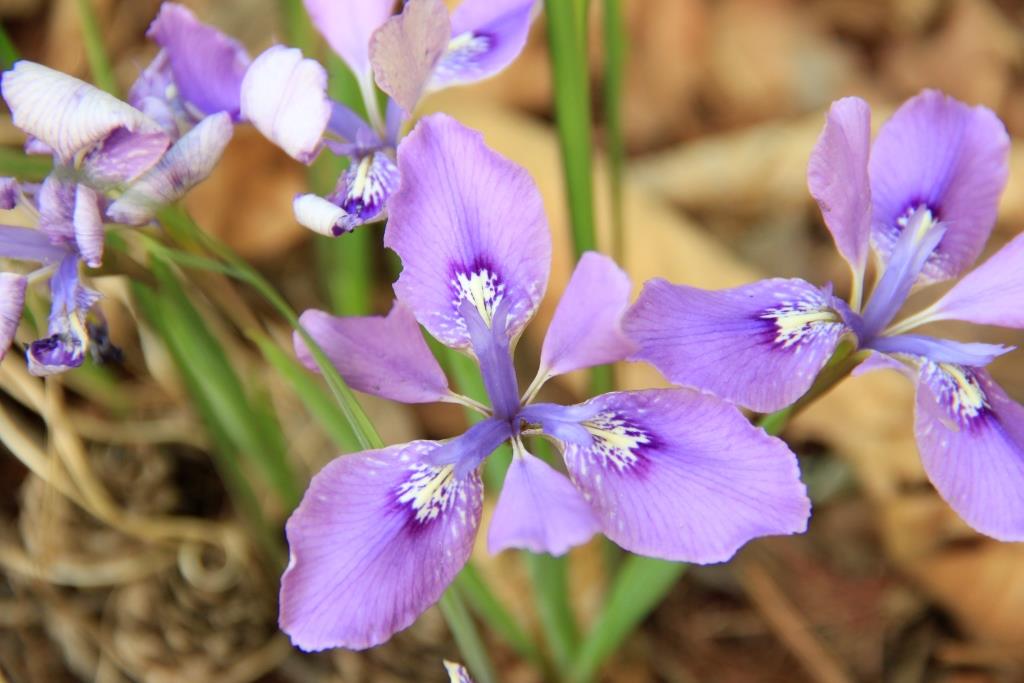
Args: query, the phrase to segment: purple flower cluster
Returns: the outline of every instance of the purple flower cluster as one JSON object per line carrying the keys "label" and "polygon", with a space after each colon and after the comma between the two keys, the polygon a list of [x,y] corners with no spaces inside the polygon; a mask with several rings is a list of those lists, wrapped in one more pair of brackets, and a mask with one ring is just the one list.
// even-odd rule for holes
{"label": "purple flower cluster", "polygon": [[49,277],[52,303],[47,336],[30,344],[27,351],[30,372],[45,376],[81,366],[89,350],[103,348],[105,331],[94,306],[100,295],[82,282],[81,264],[97,269],[102,263],[106,223],[141,225],[151,221],[159,207],[177,200],[212,171],[233,134],[232,120],[237,120],[241,77],[248,59],[238,45],[209,26],[200,23],[184,7],[167,2],[148,33],[164,48],[131,89],[128,104],[80,80],[29,61],[20,61],[2,77],[2,95],[12,113],[14,124],[27,134],[26,152],[53,156],[54,169],[41,184],[21,183],[9,178],[0,179],[0,209],[20,208],[37,219],[37,229],[0,225],[0,258],[39,264],[29,275],[0,273],[0,358],[9,349],[15,335],[30,282]]}
{"label": "purple flower cluster", "polygon": [[[453,440],[415,442],[343,456],[319,472],[286,527],[292,559],[282,581],[280,624],[298,646],[310,651],[333,647],[366,648],[385,641],[435,602],[468,560],[481,519],[484,489],[477,468],[501,443],[512,442],[513,457],[487,533],[491,553],[514,547],[560,555],[600,531],[627,550],[668,559],[705,563],[724,561],[752,537],[803,532],[810,510],[795,458],[785,444],[756,428],[730,403],[689,389],[610,392],[573,407],[532,402],[545,380],[566,372],[624,359],[635,350],[619,324],[629,302],[630,281],[610,259],[592,252],[581,258],[556,310],[543,345],[539,376],[521,396],[512,357],[515,342],[544,296],[552,245],[539,192],[525,171],[486,148],[479,135],[441,114],[425,117],[398,147],[397,164],[403,183],[391,199],[384,242],[403,260],[394,307],[386,317],[337,318],[318,311],[306,311],[301,320],[352,388],[402,402],[470,401],[452,392],[418,325],[446,346],[467,352],[478,361],[490,401],[483,420]],[[559,445],[569,478],[526,450],[523,436],[544,436]],[[297,354],[313,368],[306,345],[296,338]]]}
{"label": "purple flower cluster", "polygon": [[[305,0],[305,5],[317,29],[354,74],[362,92],[369,121],[327,95],[327,71],[316,61],[303,57],[298,49],[277,45],[259,55],[245,74],[241,95],[241,114],[277,145],[302,163],[311,163],[325,147],[350,162],[331,195],[299,194],[293,206],[298,223],[323,235],[338,236],[364,224],[385,218],[389,199],[401,181],[394,154],[400,135],[424,95],[449,86],[471,83],[495,75],[513,61],[525,44],[537,0],[465,0],[450,16],[443,0],[408,0],[399,14],[392,16],[393,0]],[[389,95],[384,116],[380,114],[375,85]]]}
{"label": "purple flower cluster", "polygon": [[[709,291],[655,280],[647,283],[624,326],[639,348],[634,358],[654,363],[671,381],[707,390],[738,404],[764,413],[786,407],[806,393],[843,338],[855,343],[864,362],[855,372],[894,367],[909,376],[917,386],[915,432],[925,469],[939,493],[976,530],[1001,540],[1024,541],[1024,407],[1011,400],[983,368],[1009,348],[989,344],[957,342],[912,332],[923,325],[940,320],[956,320],[1021,329],[1024,325],[1024,235],[1020,235],[970,273],[963,274],[980,255],[995,222],[998,200],[1007,180],[1008,134],[999,119],[985,107],[970,107],[936,91],[925,91],[905,103],[883,127],[872,145],[869,106],[857,97],[834,102],[809,164],[808,183],[839,250],[853,270],[853,293],[848,303],[801,279],[770,279],[724,291]],[[927,309],[893,323],[914,288],[957,278],[959,282]],[[874,252],[877,277],[866,302],[862,302],[869,257]]]}

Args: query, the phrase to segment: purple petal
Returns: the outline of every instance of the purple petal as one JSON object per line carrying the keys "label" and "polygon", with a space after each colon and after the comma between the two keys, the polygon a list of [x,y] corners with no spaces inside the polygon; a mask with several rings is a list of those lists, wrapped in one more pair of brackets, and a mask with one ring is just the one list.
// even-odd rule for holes
{"label": "purple petal", "polygon": [[488,531],[488,550],[493,554],[509,548],[525,549],[535,553],[564,554],[574,547],[584,543],[600,530],[600,523],[588,504],[568,479],[543,461],[523,450],[518,450],[508,470]]}
{"label": "purple petal", "polygon": [[499,302],[508,299],[509,309],[506,332],[510,337],[518,333],[535,312],[546,286],[551,254],[551,241],[540,195],[528,172],[485,147],[481,135],[441,113],[423,118],[412,133],[404,139],[397,153],[402,185],[389,201],[389,216],[384,245],[399,253],[404,267],[395,289],[397,295],[436,338],[450,346],[464,348],[470,345],[469,333],[460,309],[463,301],[470,301],[488,325]]}
{"label": "purple petal", "polygon": [[940,320],[951,319],[1016,328],[1024,328],[1024,233],[1016,237],[985,262],[966,275],[944,296],[930,310],[929,320]]}
{"label": "purple petal", "polygon": [[413,443],[339,457],[314,477],[302,501],[287,523],[286,531],[291,554],[289,565],[282,579],[279,624],[297,646],[307,651],[339,647],[362,649],[378,645],[409,625],[438,599],[469,558],[481,513],[483,488],[476,473],[464,480],[453,478],[451,466],[434,467],[423,460],[438,444],[421,440]]}
{"label": "purple petal", "polygon": [[829,111],[824,128],[810,157],[808,168],[808,187],[820,207],[825,223],[832,234],[839,252],[852,267],[857,277],[862,278],[867,262],[871,225],[871,194],[868,176],[868,162],[871,139],[870,107],[864,100],[854,97],[847,97],[834,102]]}
{"label": "purple petal", "polygon": [[571,442],[565,443],[565,462],[571,478],[597,513],[606,536],[630,552],[669,560],[707,563],[727,561],[745,542],[761,536],[804,532],[811,509],[794,455],[783,442],[755,427],[733,406],[710,396],[683,389],[608,393],[581,405],[593,415],[582,424],[593,437],[589,447]]}
{"label": "purple petal", "polygon": [[526,43],[536,4],[535,0],[464,0],[451,15],[451,38],[441,59],[437,65],[430,87],[434,89],[455,85],[472,83],[495,75],[508,66],[522,51]]}
{"label": "purple petal", "polygon": [[390,197],[397,189],[400,183],[400,175],[397,167],[391,157],[383,151],[378,151],[361,158],[353,159],[352,163],[340,179],[337,188],[329,199],[343,210],[344,216],[336,223],[330,233],[336,236],[348,232],[363,224],[382,218]]}
{"label": "purple petal", "polygon": [[456,438],[445,441],[425,458],[430,465],[440,466],[453,465],[455,478],[462,479],[475,470],[496,449],[512,436],[511,421],[507,418],[492,417],[473,424],[466,432]]}
{"label": "purple petal", "polygon": [[328,129],[346,141],[357,146],[375,147],[381,144],[380,138],[374,130],[361,117],[348,107],[332,100],[332,113],[328,125]]}
{"label": "purple petal", "polygon": [[118,185],[133,180],[157,163],[168,147],[168,134],[164,131],[141,134],[134,134],[122,128],[115,131],[104,140],[85,157],[82,164],[83,171],[90,184],[107,191]]}
{"label": "purple petal", "polygon": [[0,272],[0,362],[4,358],[14,339],[22,314],[28,281],[24,276],[14,273]]}
{"label": "purple petal", "polygon": [[473,681],[465,667],[459,664],[445,660],[444,665],[450,679],[450,683],[473,683]]}
{"label": "purple petal", "polygon": [[856,377],[880,370],[893,370],[905,375],[913,381],[916,377],[916,370],[910,367],[896,358],[880,352],[874,351],[867,351],[867,358],[854,368],[851,374]]}
{"label": "purple petal", "polygon": [[804,394],[831,356],[842,336],[850,332],[830,293],[799,279],[769,279],[727,290],[708,291],[655,279],[646,283],[640,297],[627,314],[624,325],[627,334],[640,348],[633,358],[653,364],[672,382],[712,392],[727,400],[763,413],[784,408]]}
{"label": "purple petal", "polygon": [[324,37],[330,46],[348,65],[359,79],[368,78],[370,71],[369,45],[372,35],[391,15],[395,3],[391,0],[304,0],[305,6],[316,28]]}
{"label": "purple petal", "polygon": [[99,205],[99,198],[96,192],[83,184],[77,184],[73,220],[75,239],[76,245],[86,264],[92,268],[98,268],[102,263],[102,259],[105,235],[104,230],[104,224]]}
{"label": "purple petal", "polygon": [[0,177],[0,210],[12,210],[18,203],[21,192],[17,179],[10,177]]}
{"label": "purple petal", "polygon": [[1024,541],[1024,407],[1011,400],[986,372],[949,364],[925,362],[922,366],[918,383],[915,431],[923,463],[930,479],[943,498],[970,526],[982,533],[1003,541]]}
{"label": "purple petal", "polygon": [[294,158],[303,163],[311,163],[321,149],[323,136],[332,113],[332,104],[327,95],[327,74],[323,67],[313,59],[304,59],[300,50],[277,45],[270,48],[255,59],[245,75],[241,90],[241,114],[265,136]]}
{"label": "purple petal", "polygon": [[468,301],[463,302],[460,311],[467,326],[471,341],[471,348],[479,364],[483,382],[495,416],[504,419],[513,419],[520,407],[518,383],[512,356],[510,340],[506,332],[509,300],[501,300],[495,308],[490,324],[484,320],[479,311]]}
{"label": "purple petal", "polygon": [[586,252],[580,259],[556,309],[543,344],[541,359],[542,370],[553,376],[574,370],[622,360],[635,351],[636,347],[626,336],[622,329],[622,318],[629,304],[631,285],[628,275],[609,258],[595,252]]}
{"label": "purple petal", "polygon": [[407,114],[411,114],[415,109],[433,73],[434,68],[448,44],[451,31],[447,8],[442,0],[408,0],[401,14],[388,19],[373,35],[370,44],[370,56],[376,83],[400,105]]}
{"label": "purple petal", "polygon": [[200,22],[190,10],[178,3],[164,2],[157,17],[149,27],[146,36],[161,46],[166,52],[177,88],[183,100],[197,109],[204,115],[226,112],[235,120],[239,119],[241,83],[251,59],[242,45],[210,25]]}
{"label": "purple petal", "polygon": [[[450,394],[448,383],[443,371],[430,350],[414,317],[408,309],[396,302],[388,316],[352,317],[335,317],[321,311],[309,310],[302,314],[300,322],[324,351],[346,382],[356,390],[406,403],[423,403],[443,400]],[[317,371],[317,366],[303,339],[296,332],[294,339],[296,354],[310,370]]]}
{"label": "purple petal", "polygon": [[[12,112],[14,125],[52,148],[61,163],[71,164],[79,153],[93,149],[118,129],[124,129],[135,135],[164,135],[159,125],[132,107],[95,87],[68,75],[22,59],[16,63],[13,69],[4,73],[2,79],[3,96]],[[171,143],[167,137],[164,148]]]}
{"label": "purple petal", "polygon": [[187,191],[206,178],[220,159],[233,134],[233,127],[229,116],[225,111],[205,118],[172,146],[159,163],[128,188],[122,196],[111,204],[106,212],[113,221],[133,225],[140,225],[150,221],[161,207],[181,199]]}
{"label": "purple petal", "polygon": [[74,209],[76,202],[76,191],[77,185],[73,182],[62,179],[55,173],[51,173],[42,184],[37,198],[39,206],[40,219],[39,224],[40,229],[49,239],[54,244],[72,243],[75,235],[74,224]]}
{"label": "purple petal", "polygon": [[925,281],[943,280],[962,273],[979,255],[995,222],[998,201],[1007,179],[1009,138],[1004,126],[992,111],[983,107],[970,107],[938,91],[927,90],[907,101],[881,129],[872,149],[869,167],[873,208],[873,241],[886,261],[902,228],[901,223],[912,211],[922,207],[929,209],[936,219],[948,227],[947,233],[921,275]]}
{"label": "purple petal", "polygon": [[918,335],[907,334],[879,338],[871,342],[869,348],[887,354],[901,354],[927,358],[936,363],[950,363],[972,367],[984,367],[999,356],[1012,351],[1015,347],[982,343],[966,343]]}
{"label": "purple petal", "polygon": [[99,298],[98,293],[83,286],[79,273],[79,259],[76,253],[68,253],[60,263],[50,282],[52,300],[48,331],[51,336],[31,343],[26,352],[29,372],[36,376],[48,376],[68,371],[83,365],[88,342],[86,319],[89,310]]}
{"label": "purple petal", "polygon": [[186,111],[175,82],[166,50],[160,50],[151,62],[139,75],[128,91],[127,100],[134,107],[159,124],[166,134],[172,139],[180,137],[181,131],[186,129],[194,123],[194,116]]}
{"label": "purple petal", "polygon": [[63,247],[54,245],[45,233],[40,230],[19,227],[0,225],[0,258],[33,261],[45,264],[57,263],[68,253],[68,249]]}

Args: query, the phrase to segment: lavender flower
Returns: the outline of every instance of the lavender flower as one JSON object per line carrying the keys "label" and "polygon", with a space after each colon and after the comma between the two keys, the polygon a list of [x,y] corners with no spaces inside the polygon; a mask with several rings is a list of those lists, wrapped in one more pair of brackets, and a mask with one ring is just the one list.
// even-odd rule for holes
{"label": "lavender flower", "polygon": [[247,52],[241,44],[210,25],[200,22],[190,10],[177,3],[163,2],[158,15],[145,34],[161,47],[156,57],[140,75],[129,91],[128,102],[158,123],[171,138],[177,139],[205,117],[225,111],[235,123],[240,121],[240,95],[242,79],[251,61]]}
{"label": "lavender flower", "polygon": [[30,371],[38,375],[54,374],[81,365],[92,342],[105,328],[89,322],[99,295],[81,282],[81,263],[96,269],[102,262],[106,221],[139,225],[149,222],[161,205],[175,201],[209,174],[233,134],[230,117],[226,112],[209,116],[171,146],[171,138],[155,121],[131,106],[75,78],[29,61],[20,61],[2,77],[2,94],[12,113],[14,124],[29,135],[28,149],[54,155],[54,170],[40,185],[21,184],[10,178],[0,180],[0,200],[4,209],[19,206],[38,219],[38,230],[0,225],[0,258],[40,264],[27,278],[4,274],[4,293],[12,295],[0,312],[0,353],[4,353],[12,342],[28,282],[49,277],[52,304],[47,337],[32,343],[27,350]]}
{"label": "lavender flower", "polygon": [[[337,236],[385,216],[388,199],[400,184],[394,153],[403,126],[424,94],[449,86],[475,82],[500,72],[517,56],[525,44],[536,0],[465,0],[450,17],[443,0],[409,0],[399,15],[390,16],[393,2],[378,0],[306,0],[305,4],[317,28],[356,75],[369,113],[369,123],[327,96],[327,73],[315,60],[303,59],[300,51],[279,46],[271,47],[252,63],[242,84],[242,114],[291,156],[304,163],[311,163],[324,147],[349,160],[349,167],[339,178],[334,191],[327,198],[312,194],[298,195],[293,206],[298,223],[321,234]],[[384,118],[378,111],[375,83],[390,97]]]}
{"label": "lavender flower", "polygon": [[[849,304],[800,279],[771,279],[725,291],[712,292],[651,280],[626,318],[625,329],[640,346],[636,358],[653,363],[672,381],[709,390],[726,399],[761,412],[784,408],[806,392],[843,338],[855,341],[865,361],[858,373],[889,366],[904,371],[917,385],[915,432],[925,469],[940,494],[974,529],[1001,540],[1024,541],[1024,407],[1010,400],[982,368],[1008,348],[988,344],[956,342],[909,332],[929,322],[952,319],[1017,328],[1024,327],[1024,234],[1016,238],[925,310],[892,324],[914,287],[959,277],[978,258],[995,222],[998,199],[1007,179],[1008,136],[1000,120],[987,108],[968,106],[936,91],[926,91],[906,102],[882,128],[872,147],[869,108],[861,99],[847,98],[834,103],[809,163],[808,182],[839,250],[853,270],[853,293]],[[865,305],[861,302],[869,248],[876,254],[879,276]]]}
{"label": "lavender flower", "polygon": [[466,669],[463,665],[446,660],[444,660],[444,665],[450,679],[450,683],[473,683],[472,679]]}
{"label": "lavender flower", "polygon": [[[408,626],[439,597],[468,559],[480,521],[483,491],[478,465],[503,442],[511,441],[514,455],[487,536],[490,551],[518,548],[561,554],[600,531],[627,550],[668,559],[706,563],[725,561],[744,543],[757,536],[801,532],[810,510],[795,459],[785,444],[754,427],[729,403],[686,389],[612,392],[575,406],[532,403],[539,387],[553,375],[622,359],[634,349],[619,327],[631,290],[627,276],[606,257],[589,252],[580,261],[559,304],[544,343],[538,377],[521,399],[511,349],[544,295],[552,248],[539,192],[525,171],[486,148],[479,134],[438,113],[423,119],[398,148],[398,165],[404,182],[391,201],[385,244],[400,255],[404,268],[395,286],[397,301],[387,317],[337,318],[316,310],[303,313],[302,322],[355,389],[404,402],[473,402],[452,392],[416,322],[443,344],[470,353],[479,363],[491,407],[477,406],[487,417],[459,437],[445,441],[418,441],[339,457],[325,467],[314,479],[286,528],[292,558],[282,580],[280,625],[301,649],[370,648]],[[526,450],[521,437],[543,434],[561,446],[569,479]],[[314,365],[304,344],[296,338],[297,353],[308,367]]]}

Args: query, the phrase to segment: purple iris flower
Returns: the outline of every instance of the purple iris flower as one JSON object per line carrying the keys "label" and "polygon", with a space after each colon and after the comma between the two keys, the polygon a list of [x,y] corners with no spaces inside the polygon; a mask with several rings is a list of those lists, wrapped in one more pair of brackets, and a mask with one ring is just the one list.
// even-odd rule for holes
{"label": "purple iris flower", "polygon": [[[392,0],[305,0],[305,6],[319,31],[357,77],[368,113],[369,122],[327,96],[327,72],[315,61],[303,58],[299,50],[275,45],[253,61],[242,84],[241,111],[261,132],[295,159],[310,164],[324,147],[349,160],[349,165],[328,197],[306,194],[296,197],[293,207],[299,224],[322,234],[336,236],[386,216],[387,202],[400,183],[394,153],[403,127],[425,94],[448,86],[470,83],[495,75],[513,61],[525,44],[537,0],[465,0],[450,16],[443,0],[408,0],[399,15],[392,16]],[[380,114],[375,85],[390,96],[384,117]]]}
{"label": "purple iris flower", "polygon": [[21,184],[10,178],[0,179],[0,209],[19,207],[37,219],[37,229],[0,225],[0,258],[40,265],[26,277],[8,273],[0,279],[4,303],[0,306],[0,354],[5,353],[14,338],[29,283],[49,277],[52,300],[48,337],[31,344],[27,352],[30,370],[37,375],[53,374],[81,365],[92,341],[102,342],[103,326],[89,322],[99,316],[91,310],[100,296],[81,283],[81,263],[93,269],[101,266],[106,222],[140,225],[151,221],[158,207],[180,199],[186,191],[209,174],[233,134],[230,117],[226,112],[209,116],[174,143],[159,124],[135,108],[82,81],[35,63],[20,61],[2,76],[2,93],[16,125],[30,136],[27,146],[32,152],[53,154],[54,170],[41,184]]}
{"label": "purple iris flower", "polygon": [[[853,269],[853,292],[849,304],[800,279],[771,279],[715,293],[656,280],[647,283],[624,326],[639,348],[636,358],[655,364],[671,381],[708,390],[728,400],[764,413],[790,405],[808,390],[843,338],[855,341],[865,362],[857,373],[889,366],[903,371],[917,383],[915,431],[925,469],[940,495],[976,530],[1001,540],[1024,541],[1024,408],[1007,397],[983,368],[1008,347],[939,339],[912,331],[932,321],[957,320],[1015,328],[1024,326],[1024,235],[1018,236],[987,261],[960,278],[980,254],[995,222],[998,200],[1007,180],[1008,134],[999,119],[985,107],[971,107],[935,91],[924,91],[901,106],[870,144],[870,107],[857,97],[835,101],[809,163],[808,182],[839,250]],[[960,277],[959,282],[927,309],[893,323],[913,288]],[[869,297],[862,303],[869,249],[874,252],[878,275]]]}
{"label": "purple iris flower", "polygon": [[157,122],[172,139],[177,139],[205,117],[225,111],[236,124],[241,119],[240,104],[241,83],[251,60],[246,50],[240,43],[211,26],[199,21],[189,9],[177,3],[165,2],[145,35],[160,46],[160,51],[131,87],[128,94],[128,102]]}
{"label": "purple iris flower", "polygon": [[[628,277],[609,258],[589,252],[580,260],[555,313],[543,345],[539,376],[521,396],[512,357],[517,339],[542,300],[550,267],[551,243],[540,195],[526,171],[488,149],[479,135],[441,113],[424,118],[399,147],[397,161],[404,182],[391,201],[384,243],[399,254],[404,268],[395,286],[397,300],[388,316],[340,318],[308,310],[301,320],[346,380],[357,390],[408,403],[447,401],[473,405],[487,417],[460,436],[446,441],[419,441],[338,457],[317,474],[286,528],[292,558],[282,580],[280,625],[303,650],[372,647],[409,625],[440,596],[469,558],[482,514],[483,489],[478,467],[500,445],[510,440],[514,455],[487,534],[491,553],[514,547],[561,555],[600,531],[627,550],[664,559],[705,563],[724,561],[752,537],[804,531],[810,509],[795,458],[785,444],[751,425],[733,405],[688,389],[611,392],[573,407],[532,402],[545,380],[566,372],[623,359],[634,350],[619,326],[631,293]],[[478,361],[491,406],[483,406],[453,392],[424,339],[419,324],[446,346],[467,352]],[[569,478],[526,450],[523,436],[546,436],[561,448]],[[306,346],[296,338],[297,354],[313,368]]]}

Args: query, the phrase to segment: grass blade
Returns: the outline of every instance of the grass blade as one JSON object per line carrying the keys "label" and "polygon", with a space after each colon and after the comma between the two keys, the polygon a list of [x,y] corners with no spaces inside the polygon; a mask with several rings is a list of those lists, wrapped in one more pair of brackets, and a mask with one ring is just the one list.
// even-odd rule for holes
{"label": "grass blade", "polygon": [[0,23],[0,70],[6,70],[11,68],[20,57],[20,54],[1,23]]}
{"label": "grass blade", "polygon": [[263,334],[254,333],[249,336],[260,349],[264,357],[291,386],[298,397],[339,449],[346,453],[359,449],[359,443],[349,427],[338,405],[324,389],[316,376],[312,374],[289,353],[283,350]]}
{"label": "grass blade", "polygon": [[555,110],[568,197],[574,250],[577,258],[585,251],[597,249],[593,204],[592,147],[589,83],[587,65],[585,26],[577,15],[583,11],[585,4],[563,0],[545,0],[549,44],[553,71]]}
{"label": "grass blade", "polygon": [[507,610],[491,591],[472,563],[468,563],[456,579],[455,585],[469,604],[470,608],[517,652],[522,657],[538,668],[543,668],[544,664],[540,651],[518,622]]}
{"label": "grass blade", "polygon": [[603,27],[605,55],[603,98],[607,153],[610,167],[609,179],[612,210],[612,236],[611,255],[620,265],[625,263],[624,236],[623,183],[625,163],[625,147],[621,105],[624,95],[625,64],[628,52],[627,38],[623,20],[621,0],[604,0],[603,13]]}
{"label": "grass blade", "polygon": [[52,170],[52,159],[46,155],[26,155],[19,149],[8,147],[0,147],[0,176],[7,176],[14,177],[24,181],[42,181]]}
{"label": "grass blade", "polygon": [[600,667],[664,597],[687,568],[686,564],[669,562],[630,554],[625,561],[615,580],[599,618],[583,643],[567,680],[573,683],[587,683],[592,680]]}
{"label": "grass blade", "polygon": [[91,0],[78,0],[77,4],[87,59],[93,79],[96,85],[110,94],[117,96],[119,91],[117,83],[109,57],[106,52],[105,46],[98,22]]}
{"label": "grass blade", "polygon": [[439,602],[439,607],[465,660],[466,664],[476,683],[497,683],[498,679],[493,665],[488,654],[486,646],[478,634],[476,627],[457,589],[453,586],[446,591]]}

